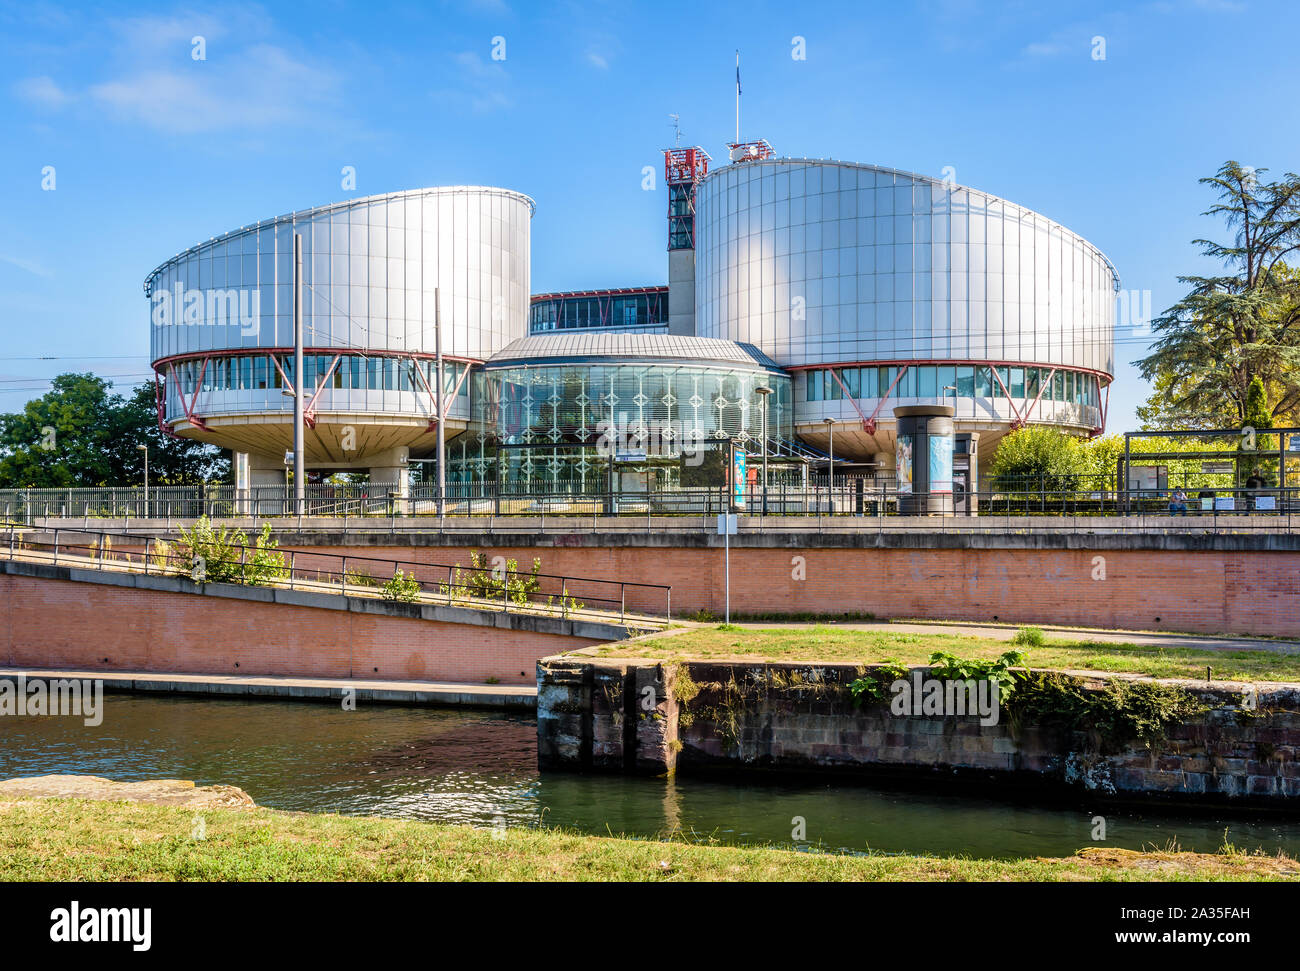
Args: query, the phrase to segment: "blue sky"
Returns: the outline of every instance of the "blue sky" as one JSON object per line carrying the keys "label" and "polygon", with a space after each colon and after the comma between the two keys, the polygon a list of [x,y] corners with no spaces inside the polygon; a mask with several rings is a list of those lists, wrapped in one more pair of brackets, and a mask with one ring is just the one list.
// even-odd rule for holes
{"label": "blue sky", "polygon": [[[59,370],[94,370],[128,385],[147,376],[148,316],[141,281],[156,264],[200,240],[261,218],[345,198],[435,184],[494,184],[525,191],[539,203],[532,231],[533,291],[666,282],[664,191],[644,192],[641,173],[673,139],[669,113],[680,114],[684,144],[699,143],[721,160],[734,128],[734,49],[742,50],[744,137],[767,137],[781,154],[861,161],[955,179],[1035,209],[1088,238],[1113,259],[1126,289],[1149,290],[1157,313],[1182,295],[1176,276],[1209,268],[1189,240],[1222,232],[1203,212],[1213,199],[1196,181],[1230,158],[1280,173],[1294,168],[1300,134],[1292,106],[1298,72],[1288,42],[1300,24],[1300,4],[1255,0],[1165,0],[1144,3],[1044,2],[658,3],[479,2],[171,5],[0,3],[0,124],[9,137],[0,161],[0,411],[16,410]],[[1135,427],[1134,409],[1148,394],[1128,362],[1144,354],[1145,337],[1120,332],[1109,431]],[[340,188],[342,167],[356,167],[356,191]],[[206,38],[206,61],[191,57],[194,36]],[[806,61],[790,56],[795,36],[806,39]],[[45,166],[55,166],[55,191],[41,189]],[[492,59],[494,37],[505,38],[505,60]],[[1105,60],[1092,57],[1097,36],[1105,38]]]}

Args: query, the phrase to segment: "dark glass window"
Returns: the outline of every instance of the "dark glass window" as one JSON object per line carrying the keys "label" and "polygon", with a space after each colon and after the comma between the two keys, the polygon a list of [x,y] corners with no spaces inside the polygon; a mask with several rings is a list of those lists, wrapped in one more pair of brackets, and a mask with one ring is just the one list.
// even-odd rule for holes
{"label": "dark glass window", "polygon": [[956,378],[957,396],[965,398],[970,398],[974,396],[975,392],[975,387],[974,368],[970,366],[959,366],[956,370]]}

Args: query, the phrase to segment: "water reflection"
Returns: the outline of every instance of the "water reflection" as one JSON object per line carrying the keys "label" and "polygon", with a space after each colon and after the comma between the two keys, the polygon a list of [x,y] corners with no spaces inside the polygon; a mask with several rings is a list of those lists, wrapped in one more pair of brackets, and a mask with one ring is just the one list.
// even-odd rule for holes
{"label": "water reflection", "polygon": [[[491,826],[498,817],[511,826],[546,824],[589,832],[649,836],[679,831],[725,843],[790,842],[795,816],[805,819],[808,841],[833,849],[1002,857],[1067,854],[1091,844],[1089,807],[1032,806],[979,798],[845,784],[722,782],[687,777],[671,781],[613,776],[539,775],[535,763],[535,729],[531,716],[374,706],[351,712],[319,704],[172,699],[109,695],[103,725],[89,730],[77,719],[5,718],[0,726],[0,778],[55,773],[93,774],[116,779],[180,778],[241,786],[260,804],[290,810],[382,815]],[[1211,852],[1221,844],[1225,826],[1236,846],[1300,854],[1300,825],[1266,816],[1224,819],[1119,812],[1107,810],[1108,845],[1134,848],[1176,840],[1182,848]]]}

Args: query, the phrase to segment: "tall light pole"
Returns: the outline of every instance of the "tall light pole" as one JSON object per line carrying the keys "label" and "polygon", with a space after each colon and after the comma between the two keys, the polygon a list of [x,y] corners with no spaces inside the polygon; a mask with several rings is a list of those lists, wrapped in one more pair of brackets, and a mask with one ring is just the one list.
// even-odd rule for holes
{"label": "tall light pole", "polygon": [[436,434],[437,480],[436,487],[437,491],[436,512],[441,522],[445,510],[444,501],[446,481],[445,472],[445,419],[444,386],[444,365],[442,349],[441,324],[440,289],[436,286],[434,290],[435,314],[435,327],[436,373],[437,389],[435,405],[438,419]]}
{"label": "tall light pole", "polygon": [[828,434],[828,451],[829,455],[828,464],[828,488],[829,510],[833,516],[834,510],[833,487],[833,464],[834,460],[833,443],[833,433],[834,419],[828,417],[823,420],[823,424],[826,426]]}
{"label": "tall light pole", "polygon": [[148,459],[148,448],[147,444],[139,444],[136,449],[144,452],[144,500],[145,518],[148,518],[149,506],[149,482]]}
{"label": "tall light pole", "polygon": [[305,510],[304,410],[304,363],[302,285],[302,237],[300,233],[294,233],[294,370],[293,374],[294,394],[294,435],[293,440],[294,462],[293,466],[295,515],[302,516]]}
{"label": "tall light pole", "polygon": [[762,405],[762,501],[761,512],[762,516],[767,516],[768,494],[768,432],[767,428],[768,414],[768,398],[773,392],[773,388],[766,386],[760,386],[754,390],[761,397]]}

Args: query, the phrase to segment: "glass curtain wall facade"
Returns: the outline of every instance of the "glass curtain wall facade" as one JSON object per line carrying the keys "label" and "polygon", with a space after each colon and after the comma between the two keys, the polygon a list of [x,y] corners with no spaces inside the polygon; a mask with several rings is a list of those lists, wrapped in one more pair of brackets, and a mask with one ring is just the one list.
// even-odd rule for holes
{"label": "glass curtain wall facade", "polygon": [[755,387],[772,387],[767,404],[768,438],[788,441],[792,434],[792,390],[790,377],[776,372],[677,363],[621,363],[610,361],[489,367],[471,375],[474,418],[469,431],[454,441],[449,462],[457,481],[499,481],[503,488],[533,488],[544,491],[604,491],[607,483],[610,452],[645,453],[660,486],[678,483],[677,461],[696,448],[713,447],[731,437],[756,452],[762,439],[763,402]]}
{"label": "glass curtain wall facade", "polygon": [[530,333],[543,333],[558,330],[602,328],[645,328],[668,323],[668,287],[662,287],[628,292],[612,291],[604,292],[553,294],[533,296],[530,308]]}

